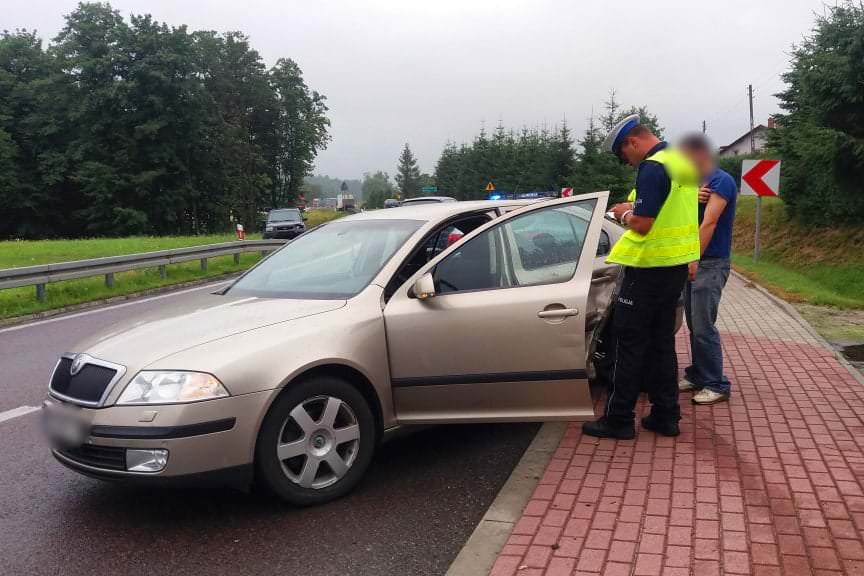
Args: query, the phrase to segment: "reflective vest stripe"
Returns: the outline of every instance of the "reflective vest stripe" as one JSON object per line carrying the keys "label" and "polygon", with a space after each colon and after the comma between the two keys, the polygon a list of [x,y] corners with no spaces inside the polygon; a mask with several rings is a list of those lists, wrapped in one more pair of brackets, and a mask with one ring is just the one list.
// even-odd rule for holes
{"label": "reflective vest stripe", "polygon": [[636,256],[650,258],[676,258],[688,255],[700,249],[700,243],[698,241],[687,244],[677,244],[672,246],[662,247],[655,247],[644,249],[634,249],[630,250],[626,249],[620,251],[619,255],[630,256]]}

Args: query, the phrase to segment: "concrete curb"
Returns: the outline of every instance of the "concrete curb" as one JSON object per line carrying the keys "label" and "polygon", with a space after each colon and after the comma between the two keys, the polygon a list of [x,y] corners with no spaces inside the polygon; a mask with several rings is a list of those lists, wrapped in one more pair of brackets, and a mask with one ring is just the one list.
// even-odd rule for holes
{"label": "concrete curb", "polygon": [[860,383],[864,386],[864,375],[854,366],[833,346],[812,327],[790,303],[776,296],[762,286],[733,269],[732,272],[734,274],[746,284],[750,284],[755,289],[765,296],[782,310],[793,318],[800,324],[820,343],[831,352],[835,359]]}
{"label": "concrete curb", "polygon": [[23,315],[0,319],[0,328],[10,327],[36,320],[41,320],[65,314],[109,305],[136,299],[208,284],[227,280],[240,275],[243,272],[231,272],[176,284],[170,284],[132,293],[99,299]]}
{"label": "concrete curb", "polygon": [[493,502],[447,571],[446,576],[476,576],[489,573],[517,521],[521,518],[523,509],[530,499],[549,462],[557,449],[568,426],[568,422],[549,422],[542,426]]}

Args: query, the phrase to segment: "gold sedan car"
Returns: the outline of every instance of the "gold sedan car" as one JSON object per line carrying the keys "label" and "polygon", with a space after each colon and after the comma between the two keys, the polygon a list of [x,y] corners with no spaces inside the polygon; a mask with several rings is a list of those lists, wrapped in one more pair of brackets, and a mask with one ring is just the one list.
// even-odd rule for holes
{"label": "gold sedan car", "polygon": [[593,342],[609,308],[619,269],[604,258],[623,230],[604,217],[608,192],[549,201],[453,202],[360,213],[320,226],[285,245],[218,293],[203,294],[194,304],[135,319],[80,344],[56,363],[43,412],[55,457],[71,469],[96,478],[161,482],[217,475],[259,484],[290,503],[305,505],[327,501],[350,491],[361,480],[384,433],[400,425],[427,423],[575,420],[594,418],[589,382]]}

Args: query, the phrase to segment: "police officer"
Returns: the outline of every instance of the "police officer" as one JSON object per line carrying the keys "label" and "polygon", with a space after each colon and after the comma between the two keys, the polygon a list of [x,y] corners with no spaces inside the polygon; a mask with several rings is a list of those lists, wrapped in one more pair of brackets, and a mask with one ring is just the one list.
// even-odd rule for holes
{"label": "police officer", "polygon": [[631,115],[615,126],[604,142],[604,149],[614,154],[622,161],[638,169],[634,201],[616,205],[611,209],[615,216],[627,230],[613,248],[607,261],[624,265],[624,275],[613,313],[615,360],[603,418],[583,424],[583,432],[590,436],[629,439],[635,437],[634,410],[644,376],[649,375],[648,390],[652,406],[650,415],[642,419],[642,427],[667,436],[679,435],[680,408],[678,403],[677,360],[675,348],[676,307],[688,276],[688,263],[698,260],[700,255],[698,215],[698,173],[692,163],[677,150],[669,147],[640,122],[638,115]]}

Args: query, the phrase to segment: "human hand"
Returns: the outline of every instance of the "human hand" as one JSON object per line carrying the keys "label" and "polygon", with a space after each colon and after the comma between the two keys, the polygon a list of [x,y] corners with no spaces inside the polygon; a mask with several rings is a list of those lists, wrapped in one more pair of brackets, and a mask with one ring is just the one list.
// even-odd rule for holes
{"label": "human hand", "polygon": [[706,204],[709,200],[710,196],[714,191],[707,186],[703,186],[699,188],[698,197],[698,202],[702,204]]}
{"label": "human hand", "polygon": [[699,262],[697,261],[693,261],[688,264],[688,278],[691,282],[695,280],[697,274]]}
{"label": "human hand", "polygon": [[632,203],[620,203],[613,206],[610,211],[613,213],[616,220],[620,220],[624,213],[628,211],[628,210],[632,210]]}

